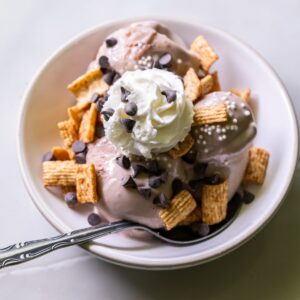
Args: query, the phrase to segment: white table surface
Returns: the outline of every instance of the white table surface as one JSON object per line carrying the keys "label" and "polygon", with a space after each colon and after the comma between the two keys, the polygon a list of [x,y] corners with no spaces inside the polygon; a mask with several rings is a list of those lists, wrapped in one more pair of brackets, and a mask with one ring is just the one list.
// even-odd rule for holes
{"label": "white table surface", "polygon": [[[190,1],[160,0],[126,0],[46,1],[30,0],[24,1],[0,0],[0,161],[0,187],[1,191],[0,204],[0,247],[15,242],[55,235],[56,231],[50,226],[33,205],[21,180],[16,154],[16,132],[17,116],[22,95],[26,86],[41,63],[63,43],[80,32],[103,21],[116,18],[138,16],[165,16],[205,23],[219,27],[239,37],[254,47],[271,63],[282,79],[292,97],[298,116],[300,111],[300,4],[300,0],[250,1],[229,0],[225,1],[201,0]],[[222,258],[204,265],[188,269],[175,271],[151,272],[127,269],[103,262],[76,247],[60,251],[18,267],[13,267],[0,271],[0,299],[97,299],[188,299],[300,299],[300,198],[300,167],[299,165],[294,182],[285,203],[275,217],[256,237],[236,251]],[[273,99],[265,99],[271,105]]]}

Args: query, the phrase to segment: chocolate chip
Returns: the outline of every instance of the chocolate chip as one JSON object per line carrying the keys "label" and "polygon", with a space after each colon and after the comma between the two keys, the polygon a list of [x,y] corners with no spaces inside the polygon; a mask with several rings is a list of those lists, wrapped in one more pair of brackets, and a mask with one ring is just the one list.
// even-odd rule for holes
{"label": "chocolate chip", "polygon": [[122,180],[122,186],[126,187],[127,188],[136,188],[137,186],[134,180],[130,175],[127,175],[123,177]]}
{"label": "chocolate chip", "polygon": [[124,127],[127,133],[131,133],[136,122],[135,120],[128,119],[124,118],[120,118],[120,121],[121,123]]}
{"label": "chocolate chip", "polygon": [[168,176],[168,172],[167,171],[163,171],[159,176],[162,183],[165,183],[167,180]]}
{"label": "chocolate chip", "polygon": [[64,199],[67,205],[69,206],[73,206],[77,203],[77,199],[76,192],[69,192],[64,195]]}
{"label": "chocolate chip", "polygon": [[104,100],[105,103],[108,99],[109,97],[109,94],[107,90],[104,94],[104,98],[103,96]]}
{"label": "chocolate chip", "polygon": [[124,109],[127,115],[132,116],[136,115],[138,109],[136,104],[134,102],[130,102],[126,104]]}
{"label": "chocolate chip", "polygon": [[138,176],[141,172],[144,172],[146,170],[144,166],[136,163],[132,163],[131,166],[133,171],[133,175],[132,175],[134,178]]}
{"label": "chocolate chip", "polygon": [[153,200],[153,204],[154,204],[161,208],[167,208],[169,205],[169,201],[165,194],[164,193],[160,193],[160,194],[156,196]]}
{"label": "chocolate chip", "polygon": [[131,163],[128,157],[124,155],[122,155],[116,158],[116,160],[117,164],[121,167],[125,169],[129,169],[131,164]]}
{"label": "chocolate chip", "polygon": [[105,102],[103,97],[99,97],[98,101],[96,103],[96,108],[98,112],[101,112],[103,108],[103,106]]}
{"label": "chocolate chip", "polygon": [[196,233],[201,237],[207,236],[210,232],[210,228],[209,225],[202,223],[198,222],[191,225],[191,227],[192,231]]}
{"label": "chocolate chip", "polygon": [[151,189],[147,187],[145,187],[141,186],[137,188],[138,192],[146,199],[149,199],[151,196]]}
{"label": "chocolate chip", "polygon": [[178,178],[175,178],[172,183],[172,197],[173,197],[177,194],[183,189],[183,185],[182,181]]}
{"label": "chocolate chip", "polygon": [[216,185],[222,183],[224,181],[222,177],[220,175],[217,174],[207,177],[204,178],[204,183],[210,185]]}
{"label": "chocolate chip", "polygon": [[255,195],[245,190],[244,189],[242,201],[246,204],[250,204],[255,199]]}
{"label": "chocolate chip", "polygon": [[166,53],[161,56],[160,57],[158,61],[159,65],[164,68],[170,67],[172,63],[172,55],[170,53]]}
{"label": "chocolate chip", "polygon": [[193,164],[196,160],[197,155],[197,151],[195,149],[191,149],[190,151],[180,158],[183,160],[187,163],[189,164]]}
{"label": "chocolate chip", "polygon": [[114,76],[115,78],[116,72],[113,70],[112,70],[108,72],[103,75],[103,79],[108,85],[112,85],[112,84],[114,80]]}
{"label": "chocolate chip", "polygon": [[83,141],[79,140],[75,141],[72,145],[72,149],[75,154],[83,152],[86,150],[86,145]]}
{"label": "chocolate chip", "polygon": [[121,77],[120,73],[116,72],[115,71],[115,75],[114,75],[112,83],[115,83],[120,77],[121,79]]}
{"label": "chocolate chip", "polygon": [[149,186],[153,188],[155,188],[159,187],[162,183],[160,176],[152,175],[150,176],[149,177]]}
{"label": "chocolate chip", "polygon": [[157,161],[155,160],[150,160],[146,162],[145,167],[149,173],[152,173],[158,175],[160,173],[160,169]]}
{"label": "chocolate chip", "polygon": [[167,102],[170,103],[175,101],[176,99],[176,91],[174,90],[165,90],[161,92],[162,94],[162,95],[166,96]]}
{"label": "chocolate chip", "polygon": [[94,93],[91,98],[90,101],[93,103],[97,103],[101,97],[100,96],[98,93]]}
{"label": "chocolate chip", "polygon": [[75,155],[75,159],[76,163],[81,164],[85,164],[86,162],[86,154],[84,152],[80,152],[82,153],[79,153]]}
{"label": "chocolate chip", "polygon": [[95,126],[95,136],[98,138],[100,138],[104,136],[105,134],[104,129],[101,123],[99,122],[97,122]]}
{"label": "chocolate chip", "polygon": [[108,121],[110,118],[114,113],[114,109],[110,108],[106,108],[105,110],[101,110],[103,111],[101,112],[104,117],[105,121]]}
{"label": "chocolate chip", "polygon": [[193,190],[197,190],[202,186],[203,182],[202,180],[192,180],[188,182],[189,187]]}
{"label": "chocolate chip", "polygon": [[208,164],[206,163],[196,163],[193,168],[196,176],[198,180],[199,179],[203,179],[205,176],[205,172],[207,168]]}
{"label": "chocolate chip", "polygon": [[199,78],[200,79],[204,78],[206,75],[204,71],[204,69],[203,71],[200,67],[197,73],[197,74]]}
{"label": "chocolate chip", "polygon": [[88,222],[91,226],[95,226],[100,224],[101,223],[101,219],[99,215],[95,213],[91,213],[88,217]]}
{"label": "chocolate chip", "polygon": [[130,94],[130,91],[126,90],[125,88],[121,86],[121,101],[125,103],[129,101],[128,100],[127,98]]}
{"label": "chocolate chip", "polygon": [[115,46],[118,42],[118,40],[116,38],[112,37],[108,38],[107,38],[105,42],[107,47],[109,48]]}
{"label": "chocolate chip", "polygon": [[54,152],[49,151],[45,153],[42,158],[42,162],[49,161],[55,161],[56,159],[53,153]]}
{"label": "chocolate chip", "polygon": [[107,56],[100,56],[100,57],[98,62],[101,69],[108,69],[110,66],[109,60]]}

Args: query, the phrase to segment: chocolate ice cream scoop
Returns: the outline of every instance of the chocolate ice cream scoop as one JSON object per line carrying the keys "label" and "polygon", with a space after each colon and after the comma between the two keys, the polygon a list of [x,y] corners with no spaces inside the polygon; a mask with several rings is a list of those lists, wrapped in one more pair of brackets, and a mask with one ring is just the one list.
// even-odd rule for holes
{"label": "chocolate ice cream scoop", "polygon": [[[158,155],[155,160],[144,162],[138,159],[131,159],[131,167],[127,169],[127,165],[122,167],[122,159],[117,159],[121,154],[117,151],[116,147],[107,140],[104,136],[93,144],[88,145],[87,162],[95,165],[96,170],[98,177],[98,192],[100,196],[99,206],[103,215],[111,221],[121,219],[131,220],[155,228],[163,227],[163,223],[159,215],[160,203],[153,203],[154,199],[166,198],[171,201],[172,193],[172,182],[176,177],[183,181],[187,182],[187,175],[185,166],[181,159],[174,160],[166,154]],[[137,165],[142,169],[135,175],[135,169]]]}
{"label": "chocolate ice cream scoop", "polygon": [[127,71],[132,71],[138,69],[147,69],[155,67],[167,69],[182,77],[186,72],[188,68],[192,67],[197,71],[199,68],[199,59],[187,49],[181,39],[173,34],[168,29],[154,21],[144,21],[146,22],[135,23],[120,29],[109,35],[98,51],[96,63],[103,57],[107,58],[111,68],[122,74]]}
{"label": "chocolate ice cream scoop", "polygon": [[192,127],[192,131],[191,133],[195,140],[195,147],[198,152],[198,159],[208,159],[217,155],[230,155],[240,151],[248,145],[254,138],[256,134],[256,126],[254,120],[252,111],[248,104],[244,100],[230,92],[214,92],[206,96],[194,106],[197,108],[214,105],[220,103],[224,103],[227,105],[228,121],[223,123],[208,125],[204,125]]}

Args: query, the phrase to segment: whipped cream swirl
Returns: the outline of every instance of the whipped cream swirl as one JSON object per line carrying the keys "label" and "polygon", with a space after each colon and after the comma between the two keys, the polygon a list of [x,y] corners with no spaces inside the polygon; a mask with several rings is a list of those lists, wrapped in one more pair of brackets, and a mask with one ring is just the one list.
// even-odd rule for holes
{"label": "whipped cream swirl", "polygon": [[[158,69],[149,69],[144,71],[140,70],[125,72],[121,78],[112,85],[108,92],[109,96],[102,109],[114,108],[114,113],[104,125],[107,138],[122,152],[127,155],[140,155],[151,159],[152,154],[166,152],[178,144],[178,142],[183,141],[190,130],[193,119],[193,103],[185,98],[183,84],[180,78],[176,75],[170,72]],[[124,110],[126,103],[121,101],[122,92],[121,87],[129,91],[128,102],[134,102],[137,106],[137,113],[133,116],[128,116]],[[121,118],[126,118],[134,120],[135,122],[132,132],[128,133],[120,121]],[[176,100],[168,102],[166,97],[162,92],[166,90],[171,90],[176,92]]]}

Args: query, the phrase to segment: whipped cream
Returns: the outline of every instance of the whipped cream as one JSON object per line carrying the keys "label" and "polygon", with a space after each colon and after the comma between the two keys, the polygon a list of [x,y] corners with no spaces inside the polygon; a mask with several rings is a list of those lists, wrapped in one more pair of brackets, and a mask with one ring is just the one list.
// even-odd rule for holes
{"label": "whipped cream", "polygon": [[[108,92],[108,99],[104,105],[103,110],[110,108],[115,109],[114,113],[104,125],[106,137],[121,151],[127,155],[133,154],[151,158],[153,153],[160,153],[168,151],[184,139],[190,130],[193,119],[193,106],[191,101],[186,100],[184,93],[184,87],[180,78],[176,75],[170,72],[158,69],[149,69],[144,71],[140,70],[125,72],[121,78],[112,85]],[[134,116],[128,116],[124,110],[126,103],[121,101],[121,86],[129,91],[128,102],[134,102],[137,106],[137,114]],[[127,118],[136,121],[131,133],[126,132],[124,126],[120,121],[121,118]],[[176,100],[169,103],[165,95],[161,94],[165,90],[172,90],[176,92]]]}

